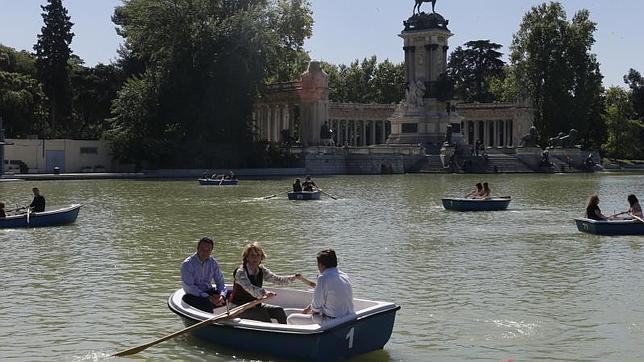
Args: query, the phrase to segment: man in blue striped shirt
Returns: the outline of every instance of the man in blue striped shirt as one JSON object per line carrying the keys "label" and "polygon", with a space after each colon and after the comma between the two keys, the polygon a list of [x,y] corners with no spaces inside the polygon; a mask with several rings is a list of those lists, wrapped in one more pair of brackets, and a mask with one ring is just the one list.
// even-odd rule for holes
{"label": "man in blue striped shirt", "polygon": [[[182,300],[194,307],[213,314],[213,309],[224,304],[227,292],[223,275],[217,262],[211,255],[214,245],[213,240],[207,237],[204,237],[199,240],[196,253],[184,260],[181,266],[181,276],[183,288],[186,293]],[[215,286],[211,285],[214,279]]]}

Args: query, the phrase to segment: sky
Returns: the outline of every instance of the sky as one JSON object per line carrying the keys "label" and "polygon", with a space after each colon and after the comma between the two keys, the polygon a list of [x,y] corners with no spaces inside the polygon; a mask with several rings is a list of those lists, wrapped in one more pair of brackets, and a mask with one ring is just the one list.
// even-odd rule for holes
{"label": "sky", "polygon": [[[313,36],[305,42],[305,48],[313,59],[325,61],[336,64],[347,64],[356,59],[361,59],[375,55],[379,61],[386,59],[396,62],[403,62],[402,40],[398,35],[403,29],[402,22],[411,16],[415,0],[311,0],[314,22]],[[644,32],[641,28],[644,15],[644,0],[562,0],[569,19],[580,9],[589,9],[592,20],[598,24],[595,35],[596,43],[592,50],[597,56],[604,79],[604,86],[625,86],[622,79],[631,67],[644,74]],[[504,46],[501,51],[507,55],[513,34],[517,31],[524,14],[543,1],[525,0],[496,0],[486,1],[464,0],[437,0],[436,11],[449,20],[449,29],[455,35],[450,38],[450,51],[470,40],[486,39]],[[62,0],[74,24],[72,31],[76,34],[71,45],[73,51],[90,67],[99,63],[109,63],[117,58],[117,50],[122,40],[116,33],[111,18],[114,8],[122,4],[121,0]],[[46,0],[0,0],[0,44],[20,50],[32,50],[42,26],[41,5],[46,4]],[[425,3],[422,9],[431,12],[431,3]]]}

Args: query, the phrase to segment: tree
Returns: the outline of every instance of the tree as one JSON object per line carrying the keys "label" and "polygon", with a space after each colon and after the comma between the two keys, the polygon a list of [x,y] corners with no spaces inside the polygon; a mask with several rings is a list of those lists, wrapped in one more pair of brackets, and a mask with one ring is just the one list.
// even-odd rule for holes
{"label": "tree", "polygon": [[4,120],[4,125],[7,137],[24,137],[31,134],[40,134],[47,133],[46,119],[47,115],[46,98],[42,90],[41,84],[35,79],[35,57],[24,51],[19,52],[12,48],[0,45],[0,115]]}
{"label": "tree", "polygon": [[62,4],[62,0],[48,0],[48,5],[41,6],[44,23],[34,49],[36,53],[38,76],[44,87],[44,91],[50,102],[50,126],[55,135],[63,135],[69,132],[69,124],[72,113],[72,95],[68,63],[72,53],[69,46],[74,35],[71,31],[73,25],[70,21],[67,11]]}
{"label": "tree", "polygon": [[535,124],[542,138],[552,137],[561,131],[566,131],[575,128],[579,131],[586,146],[595,147],[603,142],[602,137],[605,127],[603,120],[602,78],[596,56],[590,52],[595,41],[593,35],[597,25],[591,21],[588,10],[577,11],[571,22],[567,20],[565,11],[559,2],[554,2],[533,7],[524,17],[518,31],[514,34],[510,57],[512,65],[513,76],[517,82],[526,88],[535,108]]}
{"label": "tree", "polygon": [[336,102],[375,103],[396,103],[402,100],[404,96],[404,64],[395,64],[387,60],[379,64],[375,55],[371,57],[354,61],[348,66],[342,64],[338,66],[328,63],[322,63],[322,68],[329,77],[330,94],[329,99]]}
{"label": "tree", "polygon": [[111,109],[112,101],[116,98],[118,90],[122,87],[125,78],[121,70],[116,65],[109,65],[99,64],[92,68],[85,67],[81,64],[77,64],[72,68],[71,79],[73,90],[74,126],[72,132],[73,138],[86,139],[97,139],[101,137],[108,126],[106,120],[112,116]]}
{"label": "tree", "polygon": [[271,14],[269,27],[274,30],[278,39],[278,43],[277,47],[273,49],[274,53],[269,59],[267,71],[268,76],[267,83],[291,81],[301,74],[306,68],[310,60],[309,56],[303,47],[305,39],[310,38],[312,33],[313,20],[309,2],[305,0],[278,0],[275,9]]}
{"label": "tree", "polygon": [[624,76],[624,81],[629,87],[631,91],[631,100],[633,108],[634,116],[635,117],[641,120],[644,120],[644,79],[639,72],[633,69],[630,69],[628,74]]}
{"label": "tree", "polygon": [[608,136],[603,148],[609,157],[637,159],[644,157],[644,147],[642,147],[642,140],[644,136],[644,122],[636,119],[632,119],[633,114],[632,92],[618,87],[610,87],[606,93],[606,114],[605,116]]}
{"label": "tree", "polygon": [[488,40],[477,40],[475,41],[470,41],[464,44],[465,48],[459,46],[450,56],[448,67],[448,75],[453,80],[455,96],[460,99],[466,102],[478,102],[485,103],[492,102],[496,99],[490,88],[494,79],[500,78],[504,75],[503,68],[505,63],[501,59],[502,53],[496,51],[502,47],[500,44],[492,43]]}
{"label": "tree", "polygon": [[45,96],[38,81],[26,75],[22,74],[2,71],[0,69],[0,116],[5,121],[4,126],[7,132],[6,137],[24,137],[31,134],[42,134],[48,131],[46,122],[47,114]]}
{"label": "tree", "polygon": [[[116,100],[109,134],[119,149],[116,153],[122,158],[139,159],[140,163],[148,161],[150,167],[221,167],[250,165],[255,157],[250,128],[252,109],[260,84],[267,79],[278,79],[298,67],[288,62],[296,62],[308,32],[307,27],[308,2],[296,1],[287,7],[287,1],[213,0],[188,0],[178,1],[130,0],[115,9],[113,20],[118,27],[118,33],[127,40],[124,48],[132,63],[142,65],[145,69],[140,76],[129,81]],[[146,146],[131,147],[131,142],[145,142]],[[275,58],[284,54],[290,61]],[[130,112],[129,108],[137,109],[139,113]],[[145,92],[130,99],[137,92]]]}

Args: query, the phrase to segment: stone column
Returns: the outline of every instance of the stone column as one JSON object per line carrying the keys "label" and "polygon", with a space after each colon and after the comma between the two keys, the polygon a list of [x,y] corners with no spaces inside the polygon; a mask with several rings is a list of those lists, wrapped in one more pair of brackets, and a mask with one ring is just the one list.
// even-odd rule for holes
{"label": "stone column", "polygon": [[360,137],[361,142],[361,146],[366,146],[366,125],[367,121],[363,120],[361,122],[361,139]]}
{"label": "stone column", "polygon": [[374,145],[377,143],[376,140],[376,132],[375,121],[369,121],[370,127],[370,135],[371,133],[370,141],[370,145]]}
{"label": "stone column", "polygon": [[[450,47],[446,45],[444,46],[443,47],[443,54],[442,65],[441,69],[444,70],[447,68],[447,52],[449,48]],[[441,72],[442,74],[442,71]]]}
{"label": "stone column", "polygon": [[408,84],[415,79],[415,53],[416,49],[415,46],[404,46],[403,49],[405,53],[406,75],[405,73],[406,83]]}

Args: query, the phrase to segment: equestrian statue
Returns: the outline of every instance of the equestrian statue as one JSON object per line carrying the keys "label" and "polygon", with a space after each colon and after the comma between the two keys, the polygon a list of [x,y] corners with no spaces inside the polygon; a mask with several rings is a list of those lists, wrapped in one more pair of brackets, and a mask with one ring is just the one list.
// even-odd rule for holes
{"label": "equestrian statue", "polygon": [[427,2],[431,2],[432,4],[432,13],[435,13],[435,8],[436,0],[415,0],[415,5],[413,10],[413,14],[420,13],[420,8],[423,3]]}

